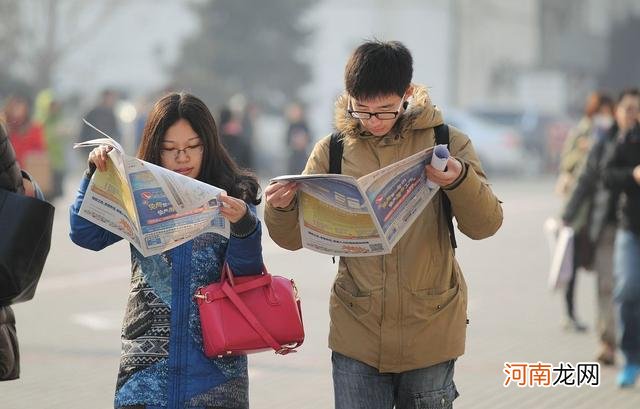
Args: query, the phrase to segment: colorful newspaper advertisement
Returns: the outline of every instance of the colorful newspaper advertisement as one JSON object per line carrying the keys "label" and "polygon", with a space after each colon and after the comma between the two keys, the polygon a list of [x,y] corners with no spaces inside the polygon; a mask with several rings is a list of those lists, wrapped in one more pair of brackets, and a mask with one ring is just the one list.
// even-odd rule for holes
{"label": "colorful newspaper advertisement", "polygon": [[303,247],[325,254],[344,256],[367,256],[388,254],[434,196],[440,187],[428,185],[424,167],[432,161],[433,148],[429,148],[391,165],[357,179],[351,176],[331,174],[309,175],[285,175],[272,180],[294,182],[298,184],[299,221]]}
{"label": "colorful newspaper advertisement", "polygon": [[108,153],[107,171],[95,172],[88,187],[79,214],[88,220],[125,239],[135,246],[145,256],[155,255],[175,247],[205,232],[217,233],[228,238],[230,233],[229,223],[219,212],[219,196],[224,190],[158,166],[124,154],[122,148],[116,141],[108,137],[88,141],[73,145],[77,147],[108,145],[114,148]]}

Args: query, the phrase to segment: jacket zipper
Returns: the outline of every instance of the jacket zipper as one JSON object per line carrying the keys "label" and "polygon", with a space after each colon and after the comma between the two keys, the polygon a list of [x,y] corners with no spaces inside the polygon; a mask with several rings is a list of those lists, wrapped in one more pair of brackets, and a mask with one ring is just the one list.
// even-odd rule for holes
{"label": "jacket zipper", "polygon": [[176,252],[176,257],[180,263],[174,265],[172,273],[176,275],[175,279],[171,282],[177,284],[172,287],[176,307],[174,313],[176,318],[176,322],[173,340],[175,343],[174,356],[175,364],[174,378],[172,381],[172,389],[173,395],[168,403],[168,407],[178,407],[178,404],[183,405],[183,391],[182,382],[184,365],[183,348],[183,316],[185,311],[183,298],[185,281],[189,278],[179,272],[185,271],[185,263],[189,260],[186,256],[187,248],[181,247]]}
{"label": "jacket zipper", "polygon": [[181,375],[179,385],[179,393],[178,397],[182,407],[185,403],[186,395],[185,385],[185,381],[187,374],[187,344],[185,340],[188,335],[189,313],[189,303],[190,299],[188,295],[184,296],[190,289],[191,269],[187,267],[191,259],[188,255],[191,255],[192,249],[192,244],[190,241],[183,250],[184,250],[181,266],[181,273],[182,283],[179,301],[181,305],[180,326],[180,371]]}

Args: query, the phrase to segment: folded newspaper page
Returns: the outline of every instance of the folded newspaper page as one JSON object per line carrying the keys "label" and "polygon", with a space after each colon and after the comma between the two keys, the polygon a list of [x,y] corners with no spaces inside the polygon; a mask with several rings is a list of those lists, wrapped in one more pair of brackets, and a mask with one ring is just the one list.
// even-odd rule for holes
{"label": "folded newspaper page", "polygon": [[[303,246],[308,249],[326,254],[344,256],[367,256],[388,254],[437,192],[439,186],[429,184],[425,174],[425,166],[431,162],[434,146],[393,164],[357,179],[351,176],[339,174],[283,175],[272,180],[298,183],[299,221]],[[437,145],[438,150],[446,149],[446,145]]]}
{"label": "folded newspaper page", "polygon": [[230,224],[219,212],[219,196],[224,190],[125,154],[121,146],[114,139],[106,137],[75,144],[73,148],[106,145],[113,147],[108,156],[107,171],[96,171],[92,177],[79,213],[84,218],[129,241],[145,256],[157,254],[175,247],[205,232],[217,233],[228,238],[230,234]]}

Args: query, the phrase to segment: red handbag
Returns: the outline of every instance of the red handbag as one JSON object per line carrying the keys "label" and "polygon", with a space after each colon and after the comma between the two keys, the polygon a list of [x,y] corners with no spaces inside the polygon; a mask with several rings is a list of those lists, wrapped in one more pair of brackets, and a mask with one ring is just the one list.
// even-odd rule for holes
{"label": "red handbag", "polygon": [[227,263],[224,264],[220,281],[199,288],[194,296],[198,302],[205,355],[212,358],[230,355],[240,355],[272,349],[278,354],[284,355],[292,352],[304,342],[304,331],[300,303],[294,281],[283,277],[270,275],[264,266],[261,275],[234,277]]}

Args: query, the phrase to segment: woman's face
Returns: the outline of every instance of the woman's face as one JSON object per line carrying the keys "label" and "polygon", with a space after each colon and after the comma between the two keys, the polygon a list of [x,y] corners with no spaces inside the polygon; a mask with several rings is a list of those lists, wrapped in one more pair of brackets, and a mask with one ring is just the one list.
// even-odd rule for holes
{"label": "woman's face", "polygon": [[188,121],[184,119],[179,119],[166,132],[163,139],[161,149],[161,166],[168,169],[192,178],[196,178],[199,176],[202,166],[204,146],[202,141],[198,134],[194,131]]}

